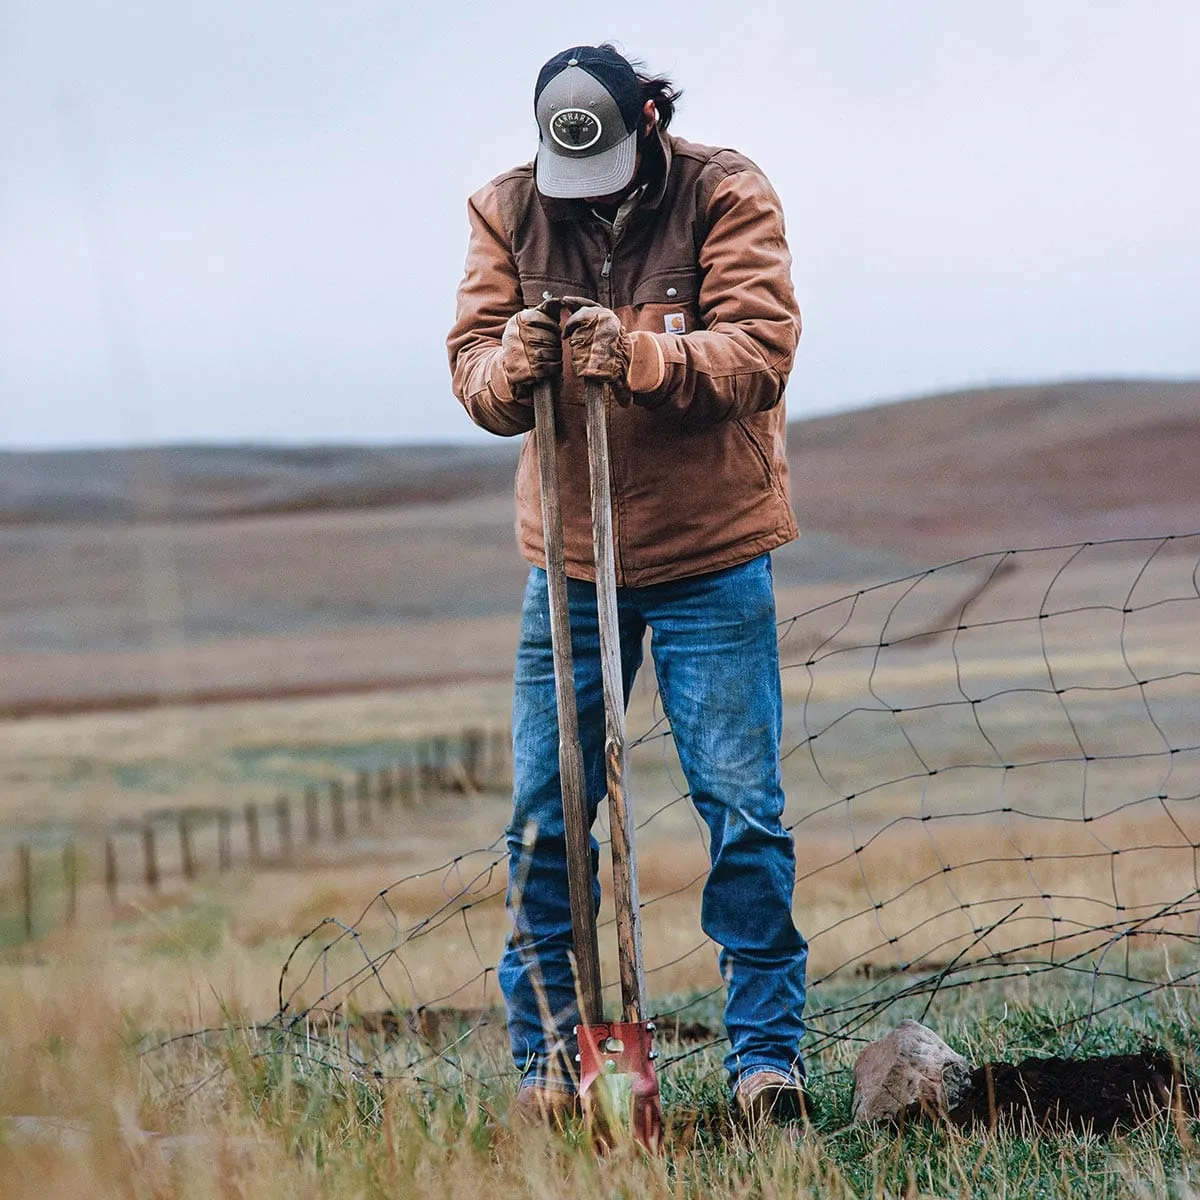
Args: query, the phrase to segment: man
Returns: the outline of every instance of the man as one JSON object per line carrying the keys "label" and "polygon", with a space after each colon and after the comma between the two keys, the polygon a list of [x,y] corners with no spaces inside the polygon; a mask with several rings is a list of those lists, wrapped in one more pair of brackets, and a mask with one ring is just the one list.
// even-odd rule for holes
{"label": "man", "polygon": [[[612,399],[608,414],[619,616],[626,698],[640,663],[647,628],[660,692],[693,801],[709,828],[712,867],[703,892],[701,924],[720,948],[730,1049],[725,1062],[738,1109],[752,1118],[803,1116],[802,1014],[807,946],[791,920],[794,845],[780,823],[784,801],[780,780],[781,699],[770,552],[798,535],[789,500],[783,393],[800,331],[779,199],[758,167],[735,151],[696,145],[666,133],[679,94],[669,80],[641,75],[612,46],[570,48],[552,58],[539,73],[534,96],[539,139],[536,161],[499,176],[469,200],[470,244],[448,348],[455,392],[474,422],[499,435],[525,434],[516,483],[518,541],[532,565],[524,602],[514,688],[514,814],[508,830],[512,932],[499,970],[514,1057],[524,1073],[517,1101],[523,1109],[557,1116],[571,1106],[572,1027],[578,1019],[569,955],[572,944],[557,747],[558,739],[532,391],[535,380],[561,376],[556,422],[568,592],[589,808],[593,816],[604,793],[603,720],[582,380],[605,380]],[[561,313],[544,301],[584,296]]]}

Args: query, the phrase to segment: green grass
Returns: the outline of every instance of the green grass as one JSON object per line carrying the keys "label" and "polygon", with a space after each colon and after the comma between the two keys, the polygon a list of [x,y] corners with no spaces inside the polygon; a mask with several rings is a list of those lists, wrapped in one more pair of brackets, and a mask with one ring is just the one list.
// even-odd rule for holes
{"label": "green grass", "polygon": [[[1189,1133],[1164,1120],[1107,1140],[1081,1135],[1046,1136],[1030,1130],[1005,1129],[995,1134],[961,1132],[935,1125],[910,1125],[903,1130],[847,1125],[848,1087],[841,1080],[816,1088],[825,1113],[815,1131],[798,1139],[780,1131],[750,1136],[733,1125],[723,1096],[710,1084],[708,1063],[668,1076],[663,1087],[673,1142],[662,1161],[640,1161],[635,1154],[596,1161],[581,1126],[536,1141],[532,1159],[527,1132],[505,1126],[506,1088],[440,1090],[426,1083],[383,1083],[355,1077],[279,1050],[262,1058],[245,1043],[227,1048],[233,1111],[271,1131],[323,1194],[376,1196],[455,1194],[455,1181],[475,1177],[481,1191],[493,1186],[518,1197],[552,1195],[568,1179],[574,1196],[782,1197],[791,1195],[894,1196],[921,1194],[965,1196],[1127,1196],[1186,1192],[1200,1165]],[[696,1134],[681,1137],[680,1110],[698,1103]]]}
{"label": "green grass", "polygon": [[[962,1131],[935,1124],[851,1125],[852,1066],[863,1045],[908,1017],[922,1018],[974,1063],[1053,1055],[1072,1058],[1164,1047],[1200,1077],[1200,989],[1168,985],[1200,964],[1200,954],[1181,940],[1099,962],[1168,986],[1139,997],[1142,986],[1084,971],[1026,975],[1019,966],[1010,978],[906,996],[914,977],[842,978],[820,984],[810,997],[808,1070],[819,1113],[813,1130],[748,1132],[733,1119],[721,1067],[724,1046],[673,1042],[669,1018],[661,1021],[662,1087],[668,1134],[667,1153],[651,1160],[632,1149],[597,1158],[582,1124],[554,1132],[515,1125],[509,1112],[515,1084],[500,1015],[472,1032],[471,1016],[445,1017],[433,1044],[414,1034],[388,1038],[352,1027],[316,1037],[299,1025],[289,1032],[238,1003],[197,1021],[204,981],[278,969],[284,938],[250,952],[233,896],[218,893],[140,914],[87,942],[86,930],[52,957],[39,944],[0,955],[0,1116],[35,1112],[81,1122],[95,1134],[83,1148],[7,1142],[0,1118],[0,1197],[68,1196],[339,1197],[488,1200],[781,1200],[785,1197],[1200,1196],[1200,1124],[1164,1117],[1108,1138],[1007,1127]],[[656,1009],[720,1029],[720,996],[656,995]],[[130,1127],[202,1139],[171,1163],[119,1132]],[[345,1013],[374,1008],[369,995],[333,990]],[[876,1008],[854,1017],[865,988]],[[203,1023],[215,1027],[201,1037],[177,1037]]]}
{"label": "green grass", "polygon": [[[668,1197],[764,1200],[787,1196],[1189,1196],[1200,1173],[1199,1126],[1164,1118],[1109,1138],[1004,1127],[992,1133],[912,1122],[903,1128],[850,1125],[851,1067],[861,1043],[829,1041],[810,1061],[812,1088],[821,1110],[814,1131],[748,1133],[733,1121],[720,1072],[721,1047],[712,1047],[667,1066],[661,1076],[669,1147],[662,1159],[646,1160],[634,1151],[597,1159],[581,1124],[555,1134],[513,1126],[508,1113],[514,1081],[506,1063],[502,1030],[494,1025],[461,1041],[451,1032],[439,1057],[415,1038],[391,1042],[355,1035],[327,1040],[285,1036],[276,1029],[239,1030],[154,1051],[143,1058],[141,1101],[151,1118],[167,1125],[252,1130],[280,1154],[301,1194],[319,1196],[475,1196],[604,1198]],[[1163,992],[1082,1023],[1078,1018],[1123,994],[1121,984],[1102,981],[1095,989],[1069,977],[1040,982],[1035,996],[1022,980],[980,985],[948,995],[928,1021],[973,1061],[1015,1060],[1034,1054],[1074,1057],[1132,1051],[1151,1043],[1175,1051],[1191,1071],[1197,1070],[1196,1031],[1200,1007],[1193,991]],[[882,1034],[918,1003],[906,1000],[861,1034],[865,1038]],[[819,1003],[828,1010],[838,1003],[837,989],[828,988]],[[681,1047],[664,1045],[667,1062]],[[711,999],[696,1007],[711,1014]]]}
{"label": "green grass", "polygon": [[0,892],[0,950],[19,945],[26,940],[25,921],[19,902],[12,896]]}
{"label": "green grass", "polygon": [[225,906],[210,901],[199,904],[157,911],[150,916],[155,930],[143,940],[143,951],[147,956],[188,958],[212,956],[222,948],[228,935],[231,911]]}

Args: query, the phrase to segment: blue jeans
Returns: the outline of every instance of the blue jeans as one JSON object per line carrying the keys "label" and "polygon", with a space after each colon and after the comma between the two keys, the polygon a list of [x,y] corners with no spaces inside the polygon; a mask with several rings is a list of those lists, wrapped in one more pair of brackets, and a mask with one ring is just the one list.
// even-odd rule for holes
{"label": "blue jeans", "polygon": [[[701,928],[720,948],[720,969],[727,986],[725,1017],[731,1047],[724,1063],[731,1079],[765,1069],[804,1073],[798,1046],[802,1036],[807,944],[792,922],[791,903],[795,873],[794,846],[781,821],[784,803],[779,758],[782,712],[771,560],[765,555],[730,569],[644,588],[618,588],[618,611],[626,701],[642,657],[643,633],[651,629],[651,651],[661,696],[693,802],[709,828],[711,865],[701,901]],[[571,1030],[579,1020],[570,958],[572,939],[558,755],[558,735],[546,573],[534,567],[525,594],[514,687],[514,813],[507,832],[510,860],[508,904],[513,926],[499,969],[514,1059],[531,1083],[568,1088],[575,1047]],[[606,790],[603,757],[604,717],[594,584],[574,579],[567,581],[574,664],[589,810],[592,820]],[[553,1027],[542,1028],[539,989]],[[600,852],[593,836],[593,876]]]}

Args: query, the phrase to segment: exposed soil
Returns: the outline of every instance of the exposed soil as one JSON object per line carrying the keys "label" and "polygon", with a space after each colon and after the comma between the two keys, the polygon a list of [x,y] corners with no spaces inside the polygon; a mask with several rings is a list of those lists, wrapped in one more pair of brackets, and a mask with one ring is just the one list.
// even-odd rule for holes
{"label": "exposed soil", "polygon": [[973,1070],[969,1096],[949,1113],[950,1121],[959,1126],[1029,1121],[1041,1127],[1108,1134],[1119,1128],[1130,1128],[1172,1108],[1191,1116],[1200,1115],[1200,1099],[1177,1063],[1162,1050],[1146,1050],[1141,1053],[1076,1060],[1056,1058],[1029,1058],[1018,1064],[987,1063]]}
{"label": "exposed soil", "polygon": [[672,1018],[657,1018],[656,1023],[660,1036],[682,1043],[705,1042],[723,1036],[723,1032],[703,1022],[697,1021],[682,1022]]}

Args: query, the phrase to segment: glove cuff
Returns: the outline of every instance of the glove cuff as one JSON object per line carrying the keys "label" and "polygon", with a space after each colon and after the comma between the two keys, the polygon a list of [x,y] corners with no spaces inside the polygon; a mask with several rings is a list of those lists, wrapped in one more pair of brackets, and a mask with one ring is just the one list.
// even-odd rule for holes
{"label": "glove cuff", "polygon": [[498,400],[506,403],[512,401],[513,393],[510,382],[503,368],[503,352],[498,352],[494,355],[489,374],[489,382],[492,390]]}
{"label": "glove cuff", "polygon": [[630,362],[625,377],[631,393],[642,394],[655,392],[662,386],[666,373],[666,363],[662,348],[654,334],[647,331],[634,331],[628,334],[630,345]]}

